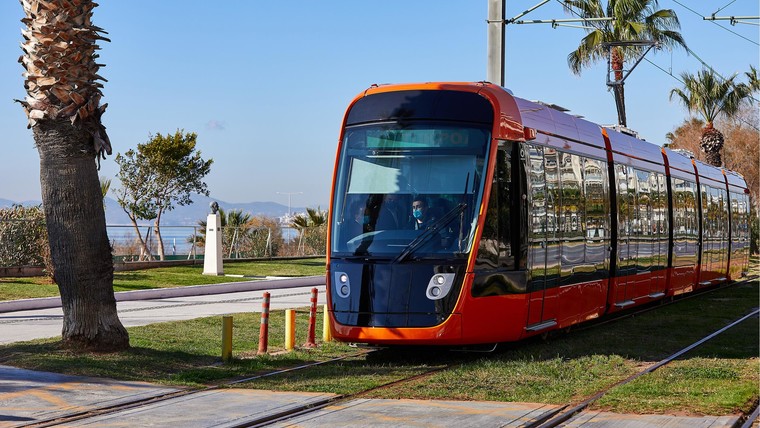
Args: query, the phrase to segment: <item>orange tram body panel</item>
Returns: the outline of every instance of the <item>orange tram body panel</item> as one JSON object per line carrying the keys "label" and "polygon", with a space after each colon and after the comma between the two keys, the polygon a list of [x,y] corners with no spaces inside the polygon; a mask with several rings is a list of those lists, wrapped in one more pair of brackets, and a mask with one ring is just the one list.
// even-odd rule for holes
{"label": "orange tram body panel", "polygon": [[691,157],[563,113],[559,108],[514,97],[502,87],[481,83],[432,83],[372,86],[354,99],[345,114],[336,157],[328,233],[327,289],[331,332],[337,340],[384,345],[464,345],[514,341],[593,319],[645,303],[739,278],[747,272],[749,256],[749,191],[740,175],[695,161]]}

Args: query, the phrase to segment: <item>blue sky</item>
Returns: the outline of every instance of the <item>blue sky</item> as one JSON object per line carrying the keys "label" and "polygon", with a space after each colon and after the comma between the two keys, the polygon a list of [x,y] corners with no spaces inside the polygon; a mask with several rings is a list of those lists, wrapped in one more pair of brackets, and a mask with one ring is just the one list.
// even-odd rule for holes
{"label": "blue sky", "polygon": [[[207,180],[212,197],[231,202],[272,201],[288,204],[288,197],[277,192],[303,192],[292,196],[293,206],[326,206],[340,125],[348,102],[371,84],[429,81],[478,81],[486,78],[486,0],[281,1],[107,0],[95,9],[93,22],[107,31],[112,43],[101,43],[101,75],[106,78],[103,101],[110,104],[103,118],[116,153],[123,152],[148,140],[150,134],[174,132],[177,128],[198,133],[198,148],[215,162]],[[556,103],[592,121],[608,125],[617,121],[613,98],[605,86],[606,64],[601,63],[576,77],[569,70],[565,59],[583,37],[583,30],[539,24],[507,26],[506,86],[522,98]],[[11,100],[24,97],[22,67],[18,63],[22,9],[18,1],[4,0],[0,5],[0,123],[3,161],[0,170],[0,199],[39,200],[39,159],[21,107]],[[758,0],[660,0],[660,8],[674,8],[681,21],[683,35],[692,51],[724,76],[748,71],[750,63],[759,66],[758,25],[705,22],[702,18],[724,7],[716,16],[758,16]],[[680,105],[668,100],[668,92],[680,83],[668,73],[697,72],[702,66],[695,56],[681,51],[650,53],[625,82],[628,125],[657,145],[688,116]],[[568,19],[557,1],[551,1],[522,19]],[[508,19],[537,4],[538,0],[507,0]],[[101,175],[115,177],[117,168],[112,155],[103,163]]]}

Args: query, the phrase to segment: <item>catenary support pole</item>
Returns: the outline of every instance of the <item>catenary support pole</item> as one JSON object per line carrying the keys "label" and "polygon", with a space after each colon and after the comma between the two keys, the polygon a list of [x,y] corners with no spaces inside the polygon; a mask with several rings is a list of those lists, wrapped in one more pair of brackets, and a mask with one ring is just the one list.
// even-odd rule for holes
{"label": "catenary support pole", "polygon": [[487,48],[487,75],[486,80],[492,83],[504,86],[505,82],[505,52],[504,48],[505,44],[505,4],[506,0],[488,0],[488,16],[487,23],[488,27]]}

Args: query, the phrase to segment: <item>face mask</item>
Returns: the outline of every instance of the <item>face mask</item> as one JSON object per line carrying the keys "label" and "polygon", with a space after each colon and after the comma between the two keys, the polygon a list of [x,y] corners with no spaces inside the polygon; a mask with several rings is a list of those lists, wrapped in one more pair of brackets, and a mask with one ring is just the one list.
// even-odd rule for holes
{"label": "face mask", "polygon": [[364,215],[363,218],[363,224],[368,224],[370,220],[370,216],[368,215]]}
{"label": "face mask", "polygon": [[419,219],[422,217],[422,211],[419,209],[415,209],[414,211],[413,209],[413,214],[414,218]]}

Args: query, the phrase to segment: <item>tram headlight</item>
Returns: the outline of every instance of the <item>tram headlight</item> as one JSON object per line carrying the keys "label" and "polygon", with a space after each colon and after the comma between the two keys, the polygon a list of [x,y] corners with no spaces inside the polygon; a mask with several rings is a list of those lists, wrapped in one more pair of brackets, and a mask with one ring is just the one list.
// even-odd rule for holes
{"label": "tram headlight", "polygon": [[344,272],[336,272],[334,276],[334,282],[335,288],[337,295],[343,298],[347,298],[350,294],[350,283],[348,275]]}
{"label": "tram headlight", "polygon": [[454,273],[437,273],[431,277],[427,287],[426,294],[427,298],[431,300],[438,300],[444,298],[451,290],[454,281],[455,275]]}

